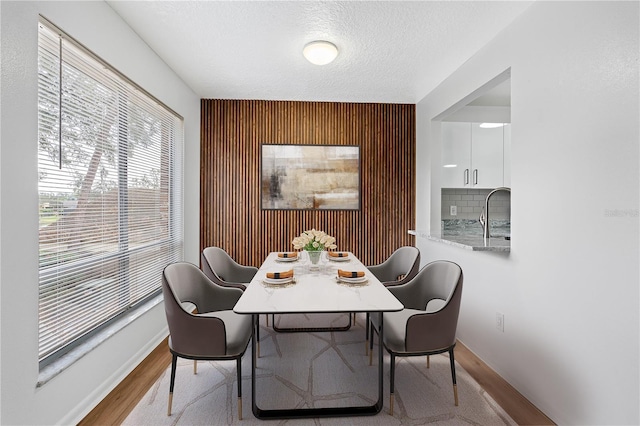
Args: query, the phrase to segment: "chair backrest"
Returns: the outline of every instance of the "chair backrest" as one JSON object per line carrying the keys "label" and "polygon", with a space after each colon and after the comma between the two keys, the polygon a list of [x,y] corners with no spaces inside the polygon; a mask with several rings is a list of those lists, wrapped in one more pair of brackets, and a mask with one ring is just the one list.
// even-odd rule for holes
{"label": "chair backrest", "polygon": [[420,252],[416,247],[410,246],[403,246],[394,251],[386,261],[376,267],[372,268],[372,271],[383,284],[388,283],[395,285],[403,284],[414,278],[418,273],[420,265]]}
{"label": "chair backrest", "polygon": [[411,351],[425,351],[446,348],[454,344],[460,308],[463,283],[463,272],[459,265],[452,262],[439,260],[430,263],[423,268],[414,279],[416,283],[414,296],[419,302],[421,309],[425,309],[429,301],[437,299],[444,302],[439,309],[412,316],[407,322],[406,339],[406,350]]}
{"label": "chair backrest", "polygon": [[170,333],[170,348],[178,353],[193,356],[207,356],[224,355],[226,351],[226,339],[224,322],[218,318],[206,317],[199,317],[185,310],[182,304],[186,302],[193,303],[197,308],[206,304],[205,298],[212,297],[205,287],[213,285],[198,267],[190,263],[184,262],[169,264],[163,271],[162,284],[166,317]]}
{"label": "chair backrest", "polygon": [[[239,282],[234,276],[234,267],[236,263],[228,254],[226,251],[218,247],[208,247],[203,250],[201,256],[202,270],[208,278],[217,284],[223,286],[230,286],[240,288],[243,290],[247,287]],[[234,285],[230,283],[234,281]]]}
{"label": "chair backrest", "polygon": [[424,285],[420,287],[423,292],[420,296],[420,300],[428,302],[434,299],[439,299],[446,303],[439,309],[443,309],[451,300],[455,291],[462,283],[462,271],[459,265],[450,261],[439,260],[427,264],[420,273],[421,277],[424,281]]}

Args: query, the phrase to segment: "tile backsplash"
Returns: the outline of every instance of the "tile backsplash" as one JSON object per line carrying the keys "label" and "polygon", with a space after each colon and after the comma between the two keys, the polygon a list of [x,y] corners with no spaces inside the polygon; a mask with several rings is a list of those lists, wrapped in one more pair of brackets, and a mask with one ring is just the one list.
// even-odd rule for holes
{"label": "tile backsplash", "polygon": [[[462,219],[477,220],[480,214],[487,196],[491,189],[464,189],[442,188],[441,193],[441,220],[454,219]],[[489,215],[492,220],[510,220],[510,193],[501,191],[494,194],[491,198]],[[457,215],[453,216],[450,213],[451,206],[456,206],[457,211]]]}

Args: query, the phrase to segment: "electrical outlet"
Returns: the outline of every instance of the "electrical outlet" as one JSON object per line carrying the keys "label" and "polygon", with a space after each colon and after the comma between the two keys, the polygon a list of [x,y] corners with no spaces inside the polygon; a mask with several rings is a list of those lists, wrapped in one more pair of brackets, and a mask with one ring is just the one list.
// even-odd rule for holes
{"label": "electrical outlet", "polygon": [[457,214],[457,206],[453,205],[451,206],[450,207],[450,215],[452,216],[456,216]]}
{"label": "electrical outlet", "polygon": [[496,313],[496,327],[499,331],[504,332],[504,314],[497,312]]}

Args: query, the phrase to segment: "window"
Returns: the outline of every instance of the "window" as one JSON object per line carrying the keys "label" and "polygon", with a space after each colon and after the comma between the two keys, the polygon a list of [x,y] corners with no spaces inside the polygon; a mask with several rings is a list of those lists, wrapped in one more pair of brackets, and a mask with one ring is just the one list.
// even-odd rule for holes
{"label": "window", "polygon": [[38,172],[39,206],[39,357],[42,366],[59,357],[107,324],[161,292],[161,271],[167,264],[183,259],[182,210],[182,163],[183,119],[45,20],[39,22]]}

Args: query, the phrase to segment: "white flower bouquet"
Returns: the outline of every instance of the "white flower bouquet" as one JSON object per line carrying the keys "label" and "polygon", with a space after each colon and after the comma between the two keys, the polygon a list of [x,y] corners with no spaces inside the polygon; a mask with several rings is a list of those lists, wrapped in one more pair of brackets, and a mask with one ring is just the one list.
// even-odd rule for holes
{"label": "white flower bouquet", "polygon": [[302,232],[301,235],[293,239],[292,243],[295,249],[301,249],[307,251],[320,251],[337,248],[335,242],[335,238],[322,231],[313,229]]}

